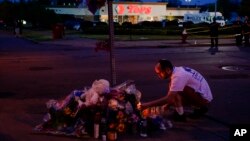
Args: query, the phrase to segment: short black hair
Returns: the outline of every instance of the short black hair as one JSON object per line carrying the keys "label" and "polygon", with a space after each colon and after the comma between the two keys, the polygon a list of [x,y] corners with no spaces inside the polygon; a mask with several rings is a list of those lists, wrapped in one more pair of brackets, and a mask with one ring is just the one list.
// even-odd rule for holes
{"label": "short black hair", "polygon": [[213,22],[216,22],[216,17],[213,17]]}
{"label": "short black hair", "polygon": [[171,68],[169,69],[173,70],[173,66],[171,62],[169,60],[163,59],[161,59],[158,61],[160,65],[160,67],[163,71],[164,70],[167,68]]}

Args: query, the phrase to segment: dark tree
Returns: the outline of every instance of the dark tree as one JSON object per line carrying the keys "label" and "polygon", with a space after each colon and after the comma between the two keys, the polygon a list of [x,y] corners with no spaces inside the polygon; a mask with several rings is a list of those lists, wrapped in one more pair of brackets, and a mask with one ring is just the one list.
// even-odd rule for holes
{"label": "dark tree", "polygon": [[16,21],[19,20],[26,20],[26,21],[31,23],[34,27],[39,27],[37,26],[44,27],[49,27],[53,24],[60,21],[59,17],[55,13],[54,11],[48,10],[42,5],[38,2],[36,1],[32,1],[28,2],[20,1],[20,3],[14,3],[7,1],[3,1],[5,2],[0,3],[0,19],[4,21],[7,25],[8,26],[13,26]]}
{"label": "dark tree", "polygon": [[246,16],[246,15],[250,17],[250,10],[249,5],[250,7],[250,1],[248,0],[241,0],[241,2],[239,12],[241,16]]}
{"label": "dark tree", "polygon": [[18,13],[16,9],[16,5],[15,5],[12,3],[8,1],[5,1],[1,3],[0,6],[0,19],[1,19],[9,26],[13,26],[14,24],[14,22],[16,18],[16,16]]}
{"label": "dark tree", "polygon": [[233,11],[231,1],[229,0],[217,0],[217,11],[220,11],[222,13],[225,18],[229,18],[230,16],[231,11]]}

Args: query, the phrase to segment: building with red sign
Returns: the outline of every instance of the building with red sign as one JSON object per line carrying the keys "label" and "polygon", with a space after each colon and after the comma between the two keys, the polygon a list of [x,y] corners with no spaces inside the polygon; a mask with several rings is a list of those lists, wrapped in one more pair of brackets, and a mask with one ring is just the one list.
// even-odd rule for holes
{"label": "building with red sign", "polygon": [[[130,22],[134,24],[144,21],[158,21],[167,20],[182,19],[185,13],[189,13],[193,14],[195,13],[199,13],[199,8],[168,8],[166,2],[113,2],[113,13],[114,21],[120,23],[126,22]],[[80,18],[87,20],[93,21],[96,20],[96,17],[100,17],[98,19],[103,22],[108,22],[108,10],[107,3],[106,5],[102,7],[94,14],[89,11],[87,6],[85,4],[81,7],[76,8],[56,7],[51,7],[47,8],[53,10],[58,14],[74,15],[75,17]]]}
{"label": "building with red sign", "polygon": [[[121,23],[126,22],[130,22],[134,24],[143,21],[161,21],[165,19],[166,19],[166,17],[167,3],[162,3],[158,2],[152,3],[146,2],[148,3],[136,2],[114,2],[113,5],[113,9],[114,21],[117,22]],[[100,9],[100,20],[104,22],[106,22],[108,19],[108,15],[107,17],[108,10],[107,6],[105,6]]]}

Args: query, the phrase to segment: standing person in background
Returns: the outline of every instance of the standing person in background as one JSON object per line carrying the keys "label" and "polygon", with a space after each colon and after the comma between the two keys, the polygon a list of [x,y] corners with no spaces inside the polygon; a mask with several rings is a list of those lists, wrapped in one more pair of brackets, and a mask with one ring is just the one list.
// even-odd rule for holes
{"label": "standing person in background", "polygon": [[216,18],[213,18],[213,21],[210,26],[210,34],[211,42],[211,46],[209,50],[212,51],[218,51],[218,43],[219,29],[219,25],[216,21]]}
{"label": "standing person in background", "polygon": [[242,31],[242,22],[240,17],[237,17],[237,19],[234,23],[235,38],[236,42],[236,46],[241,46],[242,44],[242,36],[243,38]]}
{"label": "standing person in background", "polygon": [[247,47],[249,46],[249,41],[250,27],[250,22],[247,15],[246,17],[245,15],[245,19],[242,27],[242,31],[244,38],[244,43],[245,41],[244,46]]}
{"label": "standing person in background", "polygon": [[18,25],[19,31],[19,36],[21,36],[23,32],[23,25],[22,20],[18,20],[17,27]]}
{"label": "standing person in background", "polygon": [[22,20],[16,20],[14,23],[14,31],[15,37],[20,37],[22,33],[22,27],[23,29],[22,25],[23,26],[22,24]]}
{"label": "standing person in background", "polygon": [[17,19],[14,24],[14,33],[15,37],[20,37],[20,32],[19,23]]}
{"label": "standing person in background", "polygon": [[186,43],[187,35],[188,37],[187,31],[185,26],[183,24],[182,37],[182,43]]}

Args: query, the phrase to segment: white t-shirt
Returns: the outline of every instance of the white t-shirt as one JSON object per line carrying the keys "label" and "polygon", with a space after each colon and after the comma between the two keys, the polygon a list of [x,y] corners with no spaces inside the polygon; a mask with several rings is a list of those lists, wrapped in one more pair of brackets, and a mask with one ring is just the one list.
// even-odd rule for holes
{"label": "white t-shirt", "polygon": [[183,34],[187,34],[187,32],[185,28],[182,33]]}
{"label": "white t-shirt", "polygon": [[196,93],[197,92],[200,93],[202,97],[210,102],[213,98],[210,88],[207,82],[203,76],[200,73],[193,69],[186,67],[174,67],[171,77],[170,88],[169,90],[172,91],[183,91],[184,87],[187,86],[188,86],[194,89]]}

